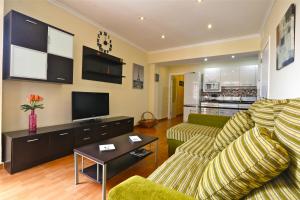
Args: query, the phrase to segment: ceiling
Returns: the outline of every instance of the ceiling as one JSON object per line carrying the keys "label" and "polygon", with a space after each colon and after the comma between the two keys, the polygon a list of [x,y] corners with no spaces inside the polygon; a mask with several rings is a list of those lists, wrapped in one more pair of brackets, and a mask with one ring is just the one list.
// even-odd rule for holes
{"label": "ceiling", "polygon": [[[177,47],[230,38],[247,36],[259,33],[262,25],[272,5],[274,0],[203,0],[200,4],[195,0],[50,0],[50,1],[77,13],[92,21],[97,24],[99,24],[106,30],[122,37],[139,47],[147,51],[151,51]],[[208,30],[208,24],[212,24],[212,29]],[[145,19],[143,21],[139,20],[142,15]],[[165,39],[161,39],[162,34],[166,35]]]}

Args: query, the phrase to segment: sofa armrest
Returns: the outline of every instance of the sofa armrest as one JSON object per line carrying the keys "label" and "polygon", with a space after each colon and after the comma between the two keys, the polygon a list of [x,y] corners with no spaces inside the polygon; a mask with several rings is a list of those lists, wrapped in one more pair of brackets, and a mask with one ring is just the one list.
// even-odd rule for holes
{"label": "sofa armrest", "polygon": [[202,114],[190,114],[188,118],[188,122],[193,124],[197,124],[202,125],[215,127],[220,128],[222,128],[230,118],[231,117],[225,116],[212,115]]}
{"label": "sofa armrest", "polygon": [[163,200],[196,200],[192,197],[184,194],[179,192],[168,188],[153,182],[149,180],[139,176],[134,176],[116,186],[110,190],[108,196],[108,200]]}

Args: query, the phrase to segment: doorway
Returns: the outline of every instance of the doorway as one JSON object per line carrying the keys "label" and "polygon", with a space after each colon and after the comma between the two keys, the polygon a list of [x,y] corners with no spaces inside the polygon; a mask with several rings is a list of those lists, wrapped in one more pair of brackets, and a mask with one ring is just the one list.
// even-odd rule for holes
{"label": "doorway", "polygon": [[168,118],[171,119],[178,117],[183,115],[184,97],[184,75],[182,74],[178,74],[176,75],[170,75],[169,84],[169,107]]}

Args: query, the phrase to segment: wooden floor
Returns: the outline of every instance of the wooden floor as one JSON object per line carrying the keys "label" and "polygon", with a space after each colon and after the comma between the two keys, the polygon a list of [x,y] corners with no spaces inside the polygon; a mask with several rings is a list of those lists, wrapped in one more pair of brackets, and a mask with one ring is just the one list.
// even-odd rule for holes
{"label": "wooden floor", "polygon": [[[46,163],[24,171],[11,175],[6,172],[1,166],[0,169],[0,200],[35,200],[39,199],[48,200],[81,199],[97,200],[101,199],[101,185],[93,182],[81,175],[79,176],[80,180],[80,184],[75,186],[74,183],[74,177],[73,156],[71,155],[57,160]],[[110,179],[107,183],[107,191],[119,183],[134,175],[138,175],[146,177],[154,171],[156,167],[154,163],[154,153],[143,160]],[[167,159],[167,150],[166,129],[182,121],[182,117],[178,117],[172,120],[166,120],[161,122],[154,128],[149,129],[137,128],[134,131],[159,137],[159,146],[158,161],[159,165]]]}

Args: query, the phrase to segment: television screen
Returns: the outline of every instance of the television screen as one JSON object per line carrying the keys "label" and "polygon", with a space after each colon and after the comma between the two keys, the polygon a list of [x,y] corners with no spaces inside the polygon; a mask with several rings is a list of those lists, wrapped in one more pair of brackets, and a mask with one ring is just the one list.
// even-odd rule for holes
{"label": "television screen", "polygon": [[107,93],[101,93],[81,92],[72,92],[72,119],[73,121],[78,120],[91,119],[96,118],[102,116],[109,115],[109,94]]}

